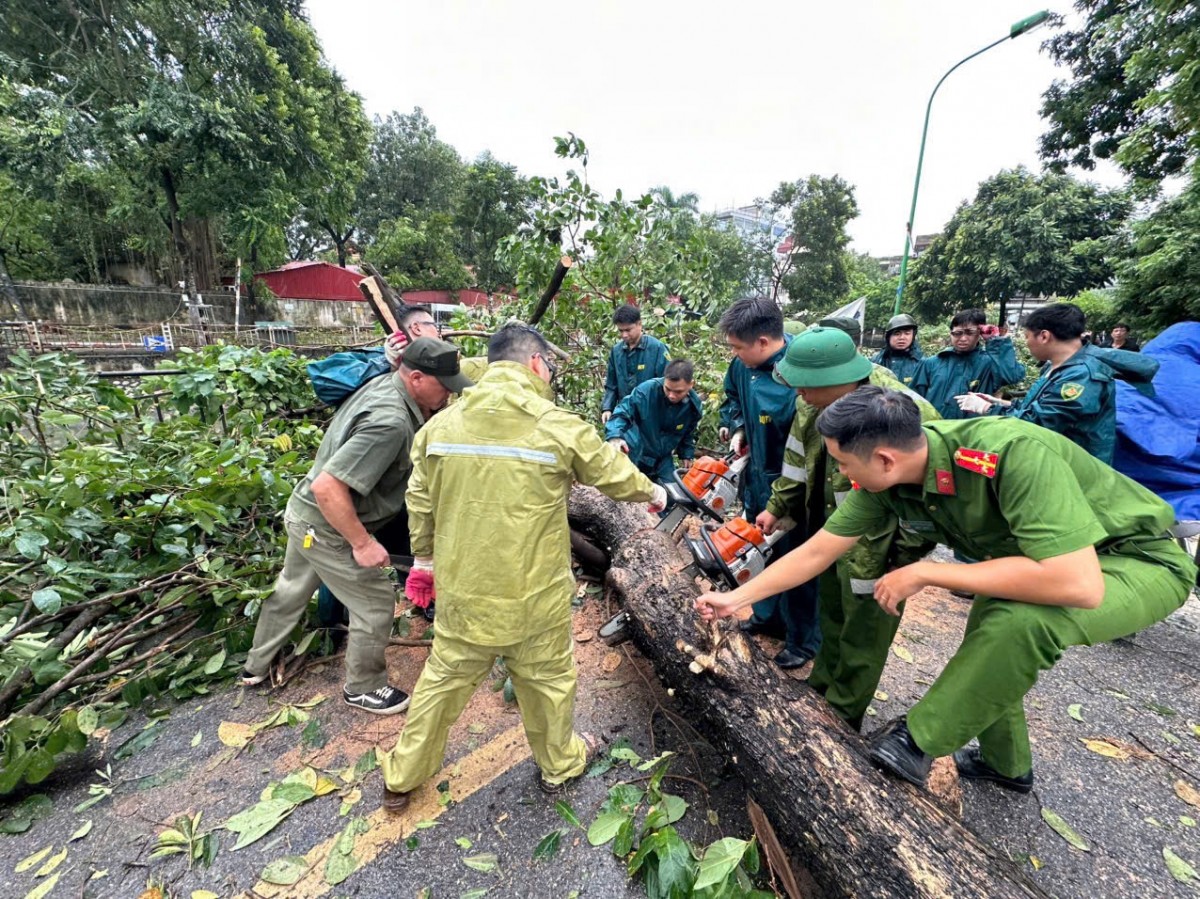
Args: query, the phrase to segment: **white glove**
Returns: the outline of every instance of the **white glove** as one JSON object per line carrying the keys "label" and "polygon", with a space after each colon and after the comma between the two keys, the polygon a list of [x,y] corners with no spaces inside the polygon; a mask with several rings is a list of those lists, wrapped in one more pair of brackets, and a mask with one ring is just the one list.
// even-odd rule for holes
{"label": "white glove", "polygon": [[729,445],[730,451],[736,456],[744,455],[746,448],[746,438],[744,430],[738,430],[733,435]]}
{"label": "white glove", "polygon": [[718,437],[721,442],[726,443],[729,441],[731,436],[729,427],[721,426],[718,431]]}
{"label": "white glove", "polygon": [[662,485],[655,483],[653,486],[652,497],[648,509],[649,512],[657,514],[665,510],[668,500],[666,490]]}
{"label": "white glove", "polygon": [[402,359],[404,351],[409,342],[407,335],[402,331],[398,331],[390,335],[385,342],[385,355],[389,363],[393,369],[398,367]]}
{"label": "white glove", "polygon": [[624,439],[617,437],[619,438],[610,438],[607,442],[623,453],[628,455],[630,451],[628,444]]}
{"label": "white glove", "polygon": [[982,415],[987,413],[993,406],[992,402],[977,394],[971,393],[961,395],[956,395],[955,399],[960,409],[965,412]]}
{"label": "white glove", "polygon": [[434,571],[433,557],[414,557],[413,566],[412,564],[411,570],[418,570],[432,572]]}

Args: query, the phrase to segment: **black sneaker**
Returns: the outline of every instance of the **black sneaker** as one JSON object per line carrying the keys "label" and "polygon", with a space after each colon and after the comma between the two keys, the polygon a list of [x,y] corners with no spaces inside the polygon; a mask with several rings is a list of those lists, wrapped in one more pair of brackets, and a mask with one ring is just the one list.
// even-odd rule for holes
{"label": "black sneaker", "polygon": [[1004,775],[986,763],[982,757],[981,750],[977,747],[967,747],[954,753],[953,757],[960,777],[969,779],[990,781],[1001,787],[1026,795],[1032,790],[1034,781],[1032,770],[1019,777],[1011,777]]}
{"label": "black sneaker", "polygon": [[872,735],[871,744],[870,759],[872,763],[888,772],[900,777],[919,787],[924,787],[934,759],[922,751],[913,739],[907,727],[906,718],[899,718],[877,735]]}
{"label": "black sneaker", "polygon": [[350,705],[370,713],[380,715],[391,715],[401,713],[408,708],[410,701],[409,695],[403,691],[386,684],[385,686],[367,693],[354,694],[344,687],[343,694],[345,702]]}
{"label": "black sneaker", "polygon": [[242,686],[255,686],[264,682],[269,678],[269,671],[261,674],[254,674],[247,669],[243,668],[241,672],[240,678]]}
{"label": "black sneaker", "polygon": [[435,621],[435,603],[431,602],[428,606],[422,609],[422,614],[426,621],[431,622]]}

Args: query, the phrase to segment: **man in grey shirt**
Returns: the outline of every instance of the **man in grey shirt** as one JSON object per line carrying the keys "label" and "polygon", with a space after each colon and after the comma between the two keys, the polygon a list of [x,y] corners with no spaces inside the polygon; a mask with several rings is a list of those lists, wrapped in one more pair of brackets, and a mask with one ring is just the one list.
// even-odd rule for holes
{"label": "man in grey shirt", "polygon": [[350,615],[344,698],[347,703],[375,714],[396,714],[408,708],[409,695],[387,683],[385,652],[391,632],[396,594],[384,569],[391,565],[388,552],[372,534],[402,511],[411,468],[410,451],[415,433],[450,397],[473,384],[460,371],[458,348],[431,338],[418,338],[407,348],[401,365],[392,375],[377,378],[353,394],[338,410],[329,425],[310,471],[293,492],[284,516],[288,539],[283,566],[272,593],[262,604],[252,646],[242,673],[243,684],[252,685],[266,681],[271,663],[302,616],[313,593],[322,581],[345,603]]}

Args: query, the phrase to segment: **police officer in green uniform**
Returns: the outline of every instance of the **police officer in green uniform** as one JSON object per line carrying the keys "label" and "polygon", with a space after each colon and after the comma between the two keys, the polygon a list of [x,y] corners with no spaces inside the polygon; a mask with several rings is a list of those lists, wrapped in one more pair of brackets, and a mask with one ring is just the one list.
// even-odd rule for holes
{"label": "police officer in green uniform", "polygon": [[571,628],[571,602],[576,586],[571,570],[567,498],[574,481],[589,484],[616,500],[650,502],[655,512],[666,505],[666,491],[641,474],[619,451],[601,441],[592,425],[541,397],[541,387],[554,377],[549,346],[535,328],[509,324],[489,340],[489,367],[477,385],[421,431],[414,444],[408,510],[415,564],[405,588],[411,594],[437,589],[439,606],[437,638],[416,685],[407,722],[394,749],[381,757],[385,811],[399,814],[408,804],[411,792],[434,775],[443,762],[448,732],[498,655],[504,658],[515,688],[521,718],[540,774],[538,782],[544,792],[555,793],[586,770],[590,746],[573,728],[576,676]]}
{"label": "police officer in green uniform", "polygon": [[1095,348],[1084,344],[1082,338],[1086,323],[1084,314],[1078,306],[1068,303],[1053,303],[1038,308],[1028,316],[1023,327],[1029,352],[1044,366],[1040,375],[1021,400],[1011,402],[981,393],[971,393],[956,398],[960,408],[967,413],[998,414],[1033,422],[1062,434],[1104,462],[1112,464],[1116,440],[1116,392],[1114,379],[1124,379],[1147,396],[1154,396],[1152,380],[1159,366],[1158,360],[1135,353]]}
{"label": "police officer in green uniform", "polygon": [[[774,480],[781,474],[786,443],[796,406],[795,390],[773,379],[773,368],[783,357],[789,342],[795,339],[784,333],[782,312],[773,301],[765,298],[749,298],[736,301],[722,316],[719,326],[734,357],[724,377],[725,400],[721,407],[719,438],[730,441],[730,450],[739,455],[750,454],[750,463],[744,468],[739,485],[746,519],[752,521],[765,509]],[[752,618],[742,626],[749,632],[763,632],[782,623],[786,647],[774,658],[782,669],[800,668],[814,657],[820,644],[815,581],[785,591],[779,596],[769,595],[755,607]],[[777,542],[775,559],[800,543],[805,532],[802,523]]]}
{"label": "police officer in green uniform", "polygon": [[668,359],[666,346],[659,340],[644,333],[640,310],[635,306],[626,304],[614,311],[613,320],[621,338],[610,351],[601,408],[601,422],[607,423],[618,403],[632,392],[637,385],[649,379],[661,377],[664,373]]}
{"label": "police officer in green uniform", "polygon": [[911,386],[914,377],[924,357],[917,339],[918,326],[916,320],[909,314],[899,314],[890,319],[885,330],[885,347],[871,360],[874,364],[886,367],[906,386]]}
{"label": "police officer in green uniform", "polygon": [[605,426],[606,439],[629,456],[642,472],[659,482],[671,479],[676,469],[674,457],[678,456],[681,468],[689,468],[694,457],[696,429],[702,416],[702,404],[694,389],[694,366],[689,360],[674,360],[667,364],[664,377],[650,380],[638,385],[631,394],[621,401]]}
{"label": "police officer in green uniform", "polygon": [[1017,360],[1012,342],[1004,330],[986,324],[986,315],[981,309],[971,309],[956,313],[951,322],[951,346],[930,357],[924,357],[909,386],[930,401],[944,419],[958,419],[968,417],[959,407],[955,397],[971,392],[994,394],[1003,386],[1019,382],[1026,376],[1025,367]]}
{"label": "police officer in green uniform", "polygon": [[373,535],[402,511],[412,463],[408,455],[416,432],[433,413],[444,406],[450,394],[473,384],[460,373],[458,348],[429,337],[412,342],[397,372],[375,379],[344,401],[330,422],[309,473],[293,492],[283,517],[288,536],[283,568],[270,595],[262,602],[253,642],[242,673],[242,684],[253,685],[267,680],[270,664],[298,623],[319,583],[327,584],[350,612],[344,701],[373,714],[397,714],[408,706],[408,694],[388,684],[385,655],[394,616],[395,592],[384,569],[391,565],[388,551]]}
{"label": "police officer in green uniform", "polygon": [[[795,338],[774,371],[775,379],[795,389],[799,399],[785,451],[782,473],[775,481],[766,508],[755,521],[769,535],[784,517],[807,522],[807,533],[816,533],[850,494],[852,483],[829,457],[815,423],[820,412],[841,397],[868,383],[888,390],[904,392],[916,401],[925,422],[940,417],[929,403],[903,386],[887,369],[871,363],[858,352],[851,338],[840,330],[817,327]],[[923,538],[898,531],[894,517],[882,521],[818,580],[821,642],[808,683],[824,696],[836,713],[857,730],[876,689],[900,618],[880,609],[873,596],[875,581],[890,567],[908,564],[923,557],[934,546]]]}
{"label": "police officer in green uniform", "polygon": [[[817,421],[828,451],[859,486],[804,546],[734,592],[702,595],[696,602],[703,617],[721,616],[825,569],[886,518],[895,516],[903,529],[945,543],[981,561],[970,564],[919,562],[884,574],[876,583],[875,600],[892,614],[907,597],[930,585],[976,593],[962,644],[923,699],[873,740],[872,760],[886,770],[921,786],[935,757],[953,753],[960,775],[1027,793],[1033,786],[1032,760],[1022,698],[1068,647],[1113,640],[1162,620],[1185,602],[1196,576],[1195,564],[1167,533],[1175,518],[1167,503],[1058,434],[1021,420],[994,418],[922,424],[915,403],[900,394],[866,386],[832,404]],[[979,748],[959,749],[978,737]]]}

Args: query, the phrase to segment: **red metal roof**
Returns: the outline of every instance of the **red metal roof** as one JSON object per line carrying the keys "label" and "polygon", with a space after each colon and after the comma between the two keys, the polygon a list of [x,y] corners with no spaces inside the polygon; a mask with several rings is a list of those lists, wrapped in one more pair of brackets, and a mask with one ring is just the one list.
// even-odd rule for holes
{"label": "red metal roof", "polygon": [[344,268],[321,261],[289,263],[279,269],[255,274],[255,280],[264,283],[279,299],[347,301],[364,301],[357,286],[364,276],[353,268]]}
{"label": "red metal roof", "polygon": [[[489,301],[489,295],[482,291],[465,289],[456,291],[436,290],[416,290],[404,291],[402,295],[405,302],[411,305],[423,305],[438,304],[476,306],[488,307]],[[508,299],[498,294],[496,299]]]}

